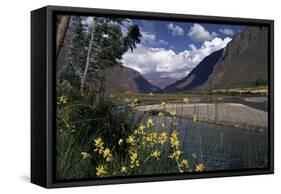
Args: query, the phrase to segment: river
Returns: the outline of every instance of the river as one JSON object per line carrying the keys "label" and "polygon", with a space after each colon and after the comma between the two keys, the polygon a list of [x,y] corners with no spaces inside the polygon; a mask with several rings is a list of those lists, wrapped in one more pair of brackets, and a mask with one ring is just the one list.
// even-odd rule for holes
{"label": "river", "polygon": [[[191,120],[183,118],[176,118],[177,125],[180,130],[179,135],[182,145],[182,150],[185,156],[191,160],[192,160],[192,154],[195,153],[198,161],[201,161],[206,164],[206,170],[228,170],[233,169],[256,168],[263,168],[268,166],[268,131],[259,132],[252,130],[246,130],[246,129],[229,126],[215,124],[203,122],[192,122]],[[159,117],[154,117],[154,120],[158,123],[162,122]],[[171,118],[165,116],[166,123],[169,123]]]}

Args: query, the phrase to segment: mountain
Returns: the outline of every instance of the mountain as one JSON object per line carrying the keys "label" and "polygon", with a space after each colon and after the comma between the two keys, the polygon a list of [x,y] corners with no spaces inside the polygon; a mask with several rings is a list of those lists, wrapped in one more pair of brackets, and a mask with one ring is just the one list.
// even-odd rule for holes
{"label": "mountain", "polygon": [[203,90],[237,87],[243,87],[252,86],[260,83],[267,84],[268,76],[267,78],[268,66],[268,27],[252,26],[244,27],[244,30],[234,36],[232,41],[223,49],[213,53],[205,58],[183,79],[163,89],[168,92],[174,92],[196,90],[205,89]]}
{"label": "mountain", "polygon": [[156,86],[152,84],[142,76],[139,72],[127,67],[125,67],[121,65],[115,65],[115,66],[107,68],[105,74],[105,91],[108,92],[125,92],[127,91],[144,93],[155,92],[159,92],[161,89]]}
{"label": "mountain", "polygon": [[170,85],[176,82],[177,80],[176,78],[170,77],[161,77],[161,78],[153,80],[149,80],[149,82],[158,87],[162,89],[163,89],[169,85]]}
{"label": "mountain", "polygon": [[214,67],[217,63],[221,57],[223,53],[223,49],[221,49],[217,51],[204,58],[185,78],[176,82],[175,83],[170,85],[164,89],[167,92],[178,92],[182,91],[191,90],[200,86],[206,82],[213,71]]}

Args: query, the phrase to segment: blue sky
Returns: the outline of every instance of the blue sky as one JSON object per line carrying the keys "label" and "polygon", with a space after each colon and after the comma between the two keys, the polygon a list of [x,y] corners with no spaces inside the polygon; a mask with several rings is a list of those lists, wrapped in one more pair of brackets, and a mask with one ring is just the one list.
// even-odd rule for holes
{"label": "blue sky", "polygon": [[[146,20],[139,20],[133,19],[133,23],[137,24],[142,30],[142,31],[150,33],[156,35],[157,39],[166,41],[168,43],[167,45],[163,44],[161,45],[162,47],[167,49],[172,48],[174,51],[179,52],[188,49],[188,45],[193,43],[196,47],[200,47],[202,44],[202,42],[192,40],[189,36],[188,38],[188,33],[190,29],[193,25],[195,23],[179,22],[168,21]],[[210,32],[214,32],[217,33],[218,37],[222,38],[229,37],[234,37],[232,36],[243,29],[243,26],[233,25],[211,24],[201,23],[197,23],[204,27],[206,31]],[[179,26],[183,31],[183,32],[182,36],[180,33],[178,35],[170,33],[172,32],[168,28],[169,24],[173,24],[173,28],[175,26]],[[230,29],[232,30],[234,34],[226,34],[222,32],[220,32],[220,29]],[[152,47],[156,45],[154,45],[147,45]]]}
{"label": "blue sky", "polygon": [[192,23],[168,21],[144,20],[133,19],[128,22],[131,24],[136,24],[139,26],[142,35],[141,42],[133,52],[129,51],[123,55],[123,65],[134,69],[142,74],[149,80],[158,79],[162,77],[173,77],[177,79],[180,79],[184,77],[189,73],[207,56],[216,51],[224,47],[232,40],[233,36],[243,30],[244,26],[232,25],[198,23]]}
{"label": "blue sky", "polygon": [[[232,39],[236,34],[243,30],[244,26],[215,24],[167,21],[132,19],[127,19],[127,22],[123,22],[121,29],[124,35],[126,35],[128,26],[134,24],[138,25],[142,34],[141,43],[137,45],[133,52],[127,51],[123,56],[122,62],[124,66],[131,68],[141,73],[147,80],[156,80],[165,77],[172,77],[177,79],[181,79],[188,75],[205,57],[220,49],[224,48]],[[92,21],[92,17],[83,17],[83,22],[91,27]]]}

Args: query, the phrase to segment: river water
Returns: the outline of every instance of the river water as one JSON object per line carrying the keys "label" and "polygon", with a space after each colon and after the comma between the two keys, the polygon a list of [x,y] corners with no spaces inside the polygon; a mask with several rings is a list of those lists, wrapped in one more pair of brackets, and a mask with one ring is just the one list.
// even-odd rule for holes
{"label": "river water", "polygon": [[[206,164],[206,170],[225,170],[251,168],[263,168],[268,166],[268,132],[259,132],[252,130],[248,130],[240,128],[228,126],[214,124],[203,122],[193,122],[188,119],[177,118],[176,120],[179,131],[179,136],[182,146],[182,150],[186,158],[192,160],[192,155],[196,156],[196,160]],[[169,123],[171,118],[166,117],[164,122]],[[154,117],[158,123],[163,122],[156,117]]]}

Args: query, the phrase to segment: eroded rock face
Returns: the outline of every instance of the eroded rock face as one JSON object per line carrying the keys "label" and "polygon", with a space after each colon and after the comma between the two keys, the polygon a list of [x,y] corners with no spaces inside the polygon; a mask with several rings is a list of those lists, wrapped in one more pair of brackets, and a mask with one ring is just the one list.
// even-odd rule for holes
{"label": "eroded rock face", "polygon": [[166,91],[170,92],[174,92],[196,90],[202,89],[206,90],[215,89],[237,87],[243,87],[252,86],[259,82],[265,85],[268,80],[268,27],[251,26],[247,26],[242,32],[235,35],[232,41],[223,49],[215,52],[203,59],[191,72],[187,77],[165,88]]}
{"label": "eroded rock face", "polygon": [[257,81],[267,84],[268,76],[268,59],[269,55],[268,50],[268,27],[246,27],[244,31],[236,35],[233,39],[227,46],[224,50],[223,54],[219,62],[215,65],[214,70],[207,81],[202,85],[202,88],[216,88],[248,86],[255,85]]}

